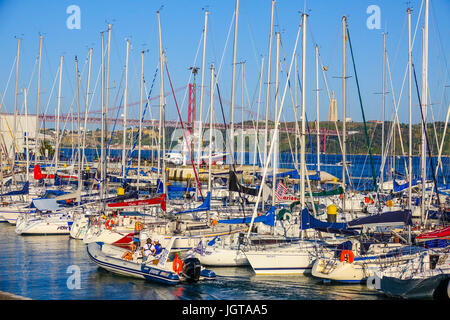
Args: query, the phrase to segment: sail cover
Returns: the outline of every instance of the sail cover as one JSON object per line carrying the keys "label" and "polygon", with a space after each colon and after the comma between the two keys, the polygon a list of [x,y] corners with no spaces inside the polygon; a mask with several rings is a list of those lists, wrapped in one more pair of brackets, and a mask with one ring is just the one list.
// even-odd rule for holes
{"label": "sail cover", "polygon": [[412,221],[411,214],[410,210],[403,210],[399,211],[386,212],[380,214],[376,214],[352,220],[352,221],[348,222],[348,227],[353,227],[376,226],[385,226],[408,225],[412,225]]}
{"label": "sail cover", "polygon": [[207,196],[203,203],[198,207],[193,209],[186,210],[184,211],[178,212],[175,214],[182,214],[200,212],[205,211],[209,211],[210,209],[211,198],[211,194],[212,193],[208,192]]}
{"label": "sail cover", "polygon": [[243,186],[239,184],[236,174],[232,171],[230,171],[229,176],[229,190],[239,192],[250,195],[257,196],[259,191],[257,188],[252,188]]}
{"label": "sail cover", "polygon": [[319,228],[323,230],[327,229],[332,230],[336,229],[337,230],[342,230],[347,229],[347,224],[345,223],[340,223],[334,222],[336,223],[327,222],[318,220],[309,213],[307,208],[304,208],[301,213],[301,225],[303,230],[312,228],[317,229]]}
{"label": "sail cover", "polygon": [[29,193],[29,183],[27,180],[24,185],[22,189],[20,190],[11,191],[7,193],[0,195],[1,196],[7,196],[20,195],[24,195]]}
{"label": "sail cover", "polygon": [[[259,216],[254,219],[254,223],[261,222],[265,224],[270,226],[274,226],[275,224],[275,207],[272,206],[267,212],[265,215],[263,215]],[[252,217],[244,217],[242,218],[228,219],[222,220],[218,220],[218,223],[229,224],[242,224],[251,223]]]}

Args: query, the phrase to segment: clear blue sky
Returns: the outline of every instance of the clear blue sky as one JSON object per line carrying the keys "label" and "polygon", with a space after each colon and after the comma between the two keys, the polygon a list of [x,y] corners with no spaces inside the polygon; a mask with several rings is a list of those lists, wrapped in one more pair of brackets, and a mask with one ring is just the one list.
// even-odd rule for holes
{"label": "clear blue sky", "polygon": [[[161,14],[163,45],[167,56],[170,73],[175,90],[186,86],[190,75],[189,66],[201,66],[201,40],[204,21],[204,8],[210,11],[207,42],[205,82],[206,90],[209,91],[209,65],[213,63],[218,67],[224,56],[219,82],[222,98],[227,101],[231,100],[233,28],[225,51],[225,45],[235,6],[235,0],[163,0],[159,1],[129,0],[81,0],[13,1],[0,1],[0,37],[2,41],[0,56],[0,93],[4,95],[3,108],[13,113],[15,70],[4,93],[16,54],[17,36],[22,38],[20,58],[19,89],[29,85],[29,113],[35,113],[37,80],[37,59],[40,34],[44,35],[44,42],[41,83],[41,112],[54,113],[56,108],[57,80],[51,98],[50,94],[56,75],[60,55],[64,55],[62,114],[67,112],[74,97],[75,83],[75,68],[74,57],[78,56],[80,71],[84,67],[89,47],[93,48],[91,85],[93,101],[92,110],[100,110],[100,79],[94,92],[100,65],[100,32],[107,30],[107,23],[112,23],[111,80],[110,108],[114,102],[122,71],[125,65],[126,38],[130,39],[133,47],[130,56],[129,81],[129,104],[139,101],[140,50],[145,49],[145,79],[149,90],[158,61],[158,35],[156,11],[162,7]],[[328,68],[327,79],[330,90],[335,91],[338,102],[338,117],[342,118],[341,94],[342,52],[341,17],[347,16],[367,120],[381,120],[381,98],[382,84],[383,32],[387,32],[387,49],[395,100],[399,99],[407,62],[407,6],[413,7],[412,24],[414,33],[422,0],[413,0],[409,4],[401,0],[339,0],[304,1],[278,0],[276,4],[275,31],[280,32],[283,45],[281,53],[289,64],[301,16],[299,11],[308,13],[307,57],[307,116],[310,121],[316,119],[315,94],[315,69],[314,44],[318,43],[322,61]],[[271,0],[240,0],[240,6],[237,61],[245,61],[245,77],[250,105],[245,101],[245,108],[253,110],[253,117],[247,114],[244,118],[255,117],[260,61],[264,55],[267,67],[270,20]],[[429,85],[435,120],[444,121],[449,101],[449,78],[450,0],[431,0],[429,32]],[[347,116],[358,122],[362,120],[351,60],[350,51],[347,46],[347,74],[352,76],[348,81],[348,97]],[[422,17],[420,17],[413,53],[419,83],[421,78]],[[65,24],[69,16],[66,10],[69,5],[78,5],[81,11],[81,29],[68,29]],[[379,5],[381,16],[381,28],[370,30],[366,24],[370,15],[366,11],[370,5]],[[408,112],[406,79],[399,108],[400,122],[407,122]],[[328,102],[324,84],[320,77],[321,120],[327,120]],[[388,73],[386,104],[386,120],[391,119],[393,96]],[[178,120],[172,97],[167,97],[167,119]],[[185,120],[187,107],[184,90],[178,90],[177,98]],[[287,96],[282,120],[294,120],[289,96]],[[241,86],[240,67],[237,67],[236,104],[241,106]],[[420,120],[415,89],[413,93],[414,122]],[[139,105],[135,104],[129,107],[129,117],[137,118]],[[158,100],[151,100],[154,117],[158,115]],[[159,95],[159,74],[153,90],[152,97]],[[82,77],[82,96],[86,85],[87,68]],[[239,108],[235,112],[235,122],[241,121],[241,112]],[[282,73],[280,85],[284,89],[286,75]],[[229,104],[225,104],[225,113],[229,121]],[[205,111],[209,105],[209,97],[205,95]],[[166,77],[165,91],[171,90]],[[18,106],[22,107],[23,98],[20,94]],[[297,53],[301,57],[300,39]],[[220,115],[217,102],[215,115]],[[261,94],[264,102],[265,86]],[[200,72],[196,82],[200,84]],[[221,121],[221,117],[216,116],[216,121]],[[264,84],[267,77],[265,67]],[[84,110],[83,99],[80,110]],[[273,73],[276,66],[272,63]]]}

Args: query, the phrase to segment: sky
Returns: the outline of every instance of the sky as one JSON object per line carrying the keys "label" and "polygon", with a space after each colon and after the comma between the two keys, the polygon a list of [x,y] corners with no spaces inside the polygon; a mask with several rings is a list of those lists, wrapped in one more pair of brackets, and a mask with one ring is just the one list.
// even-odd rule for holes
{"label": "sky", "polygon": [[[81,75],[80,96],[80,111],[84,112],[84,99],[87,82],[87,60],[89,47],[93,49],[90,89],[90,116],[101,116],[94,112],[101,110],[99,69],[101,62],[101,47],[100,32],[104,32],[106,46],[108,23],[112,24],[110,75],[110,108],[122,103],[124,83],[118,92],[126,58],[126,39],[130,39],[127,118],[139,118],[141,51],[144,51],[144,75],[147,93],[154,82],[150,97],[150,108],[145,119],[158,118],[160,83],[160,74],[153,80],[159,61],[159,45],[157,11],[160,11],[163,48],[165,52],[169,73],[184,120],[187,116],[187,84],[193,81],[190,67],[202,67],[203,33],[206,9],[209,13],[205,57],[203,119],[208,119],[210,67],[213,63],[216,69],[226,120],[230,120],[235,0],[69,0],[25,0],[21,1],[5,0],[0,2],[0,36],[2,43],[0,54],[0,91],[3,111],[14,113],[15,64],[17,39],[21,37],[18,82],[19,93],[17,103],[19,112],[23,112],[22,88],[28,87],[28,113],[36,113],[39,36],[43,36],[40,106],[40,113],[55,114],[58,92],[58,71],[60,56],[64,58],[61,101],[61,114],[76,110],[75,95],[75,56],[77,56]],[[279,0],[275,2],[274,32],[280,32],[280,97],[286,84],[286,71],[291,61],[302,13],[307,12],[306,61],[306,111],[309,122],[316,119],[316,85],[315,44],[319,47],[320,61],[329,68],[325,73],[329,90],[335,92],[338,108],[338,118],[342,120],[342,17],[346,15],[366,120],[382,120],[383,33],[386,33],[386,46],[388,65],[386,71],[385,120],[392,120],[393,105],[398,105],[399,122],[408,122],[408,79],[406,74],[408,46],[407,7],[412,7],[412,33],[416,33],[413,50],[413,62],[416,67],[417,79],[421,88],[423,7],[422,0],[328,0],[305,1]],[[265,58],[260,103],[261,112],[259,118],[264,120],[270,26],[271,0],[240,0],[238,22],[235,92],[235,122],[241,122],[242,90],[242,74],[244,74],[244,120],[255,120],[257,112],[261,62]],[[444,121],[449,103],[450,0],[430,0],[428,76],[430,103],[434,112],[427,115],[437,121]],[[347,116],[354,121],[363,121],[349,46],[347,42],[346,52]],[[322,73],[319,68],[319,120],[328,120],[328,96]],[[295,119],[289,89],[285,98],[281,120],[291,121]],[[166,99],[166,120],[178,120],[177,110],[171,93]],[[413,123],[420,121],[417,96],[413,81]],[[273,36],[271,84],[275,81],[276,40]],[[297,48],[298,72],[301,79],[301,33]],[[216,122],[222,122],[219,100],[214,103]],[[79,20],[72,20],[73,12],[67,9],[74,5],[79,8]],[[274,115],[274,91],[271,87],[270,120]],[[171,89],[167,73],[165,73],[164,91],[170,93]],[[196,78],[197,86],[201,84],[202,72],[200,68]],[[70,22],[79,21],[79,28],[69,29]],[[114,109],[109,116],[116,118],[117,113]],[[379,9],[379,16],[372,10],[373,6]],[[199,114],[200,102],[199,98],[196,105]],[[295,90],[292,76],[291,85]]]}

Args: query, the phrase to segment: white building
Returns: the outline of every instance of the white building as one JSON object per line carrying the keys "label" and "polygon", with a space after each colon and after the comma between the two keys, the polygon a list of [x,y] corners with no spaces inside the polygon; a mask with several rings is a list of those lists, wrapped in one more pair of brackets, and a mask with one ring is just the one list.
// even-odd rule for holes
{"label": "white building", "polygon": [[[35,145],[36,125],[36,115],[28,115],[26,118],[25,115],[17,115],[16,120],[16,124],[14,124],[14,114],[2,114],[0,117],[0,145],[2,145],[1,151],[4,152],[6,150],[8,156],[11,158],[14,152],[13,147],[14,147],[13,140],[15,143],[15,153],[24,153],[26,146],[26,133],[28,136],[28,144],[30,151],[34,152]],[[14,128],[17,130],[14,132]],[[4,149],[3,146],[7,147]]]}

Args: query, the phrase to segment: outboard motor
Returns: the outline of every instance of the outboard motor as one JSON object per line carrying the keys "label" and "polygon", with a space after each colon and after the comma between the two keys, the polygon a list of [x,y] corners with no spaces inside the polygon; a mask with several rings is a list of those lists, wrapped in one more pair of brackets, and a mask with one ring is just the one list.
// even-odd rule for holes
{"label": "outboard motor", "polygon": [[199,280],[201,271],[201,264],[199,260],[199,259],[193,257],[189,258],[188,258],[183,261],[183,265],[182,272],[184,276],[188,282],[196,282]]}

